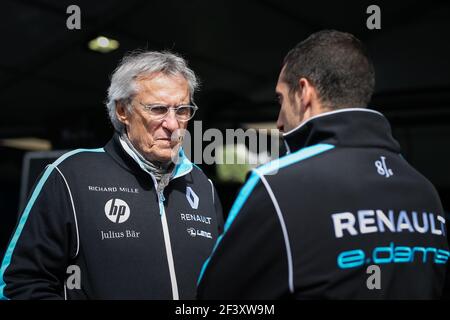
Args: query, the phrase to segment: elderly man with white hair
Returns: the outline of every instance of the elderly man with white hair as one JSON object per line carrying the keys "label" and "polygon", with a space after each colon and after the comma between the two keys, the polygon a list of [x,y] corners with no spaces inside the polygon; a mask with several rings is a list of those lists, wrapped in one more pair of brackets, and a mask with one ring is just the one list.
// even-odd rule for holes
{"label": "elderly man with white hair", "polygon": [[75,150],[67,153],[46,168],[37,182],[8,246],[0,270],[0,299],[195,299],[196,283],[202,264],[209,255],[217,238],[222,230],[223,220],[220,202],[212,182],[185,155],[181,147],[182,133],[197,109],[192,96],[198,84],[195,74],[180,56],[168,52],[136,52],[125,57],[113,74],[108,92],[107,111],[116,132],[111,140],[104,148]]}

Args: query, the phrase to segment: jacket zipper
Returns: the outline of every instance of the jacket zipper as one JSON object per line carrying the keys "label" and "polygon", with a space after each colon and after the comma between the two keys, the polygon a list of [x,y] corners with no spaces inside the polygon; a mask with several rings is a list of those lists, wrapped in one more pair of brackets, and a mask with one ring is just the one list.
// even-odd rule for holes
{"label": "jacket zipper", "polygon": [[[179,295],[176,275],[169,231],[165,209],[164,204],[165,198],[163,192],[163,190],[158,193],[157,182],[154,176],[148,171],[145,168],[138,158],[122,139],[119,139],[121,144],[124,149],[136,162],[141,168],[145,173],[146,171],[153,180],[158,199],[158,203],[163,231],[164,240],[167,258],[171,283],[173,298],[175,300],[179,300]],[[192,170],[192,166],[187,172],[185,172],[178,176],[173,177],[171,180],[182,176],[188,173]]]}
{"label": "jacket zipper", "polygon": [[[176,275],[173,256],[171,243],[166,214],[164,204],[165,198],[162,189],[161,192],[157,192],[158,201],[163,232],[165,246],[171,284],[173,300],[179,300],[179,295]],[[157,190],[157,183],[154,177],[150,174],[153,180],[155,186],[155,190]]]}

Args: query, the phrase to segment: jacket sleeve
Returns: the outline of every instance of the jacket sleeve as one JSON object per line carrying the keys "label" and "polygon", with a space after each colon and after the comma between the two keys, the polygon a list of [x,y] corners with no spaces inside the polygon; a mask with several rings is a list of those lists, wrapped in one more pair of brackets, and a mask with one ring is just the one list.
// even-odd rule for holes
{"label": "jacket sleeve", "polygon": [[241,190],[233,205],[224,227],[224,233],[219,238],[211,255],[202,268],[198,283],[198,299],[276,299],[288,294],[288,268],[286,247],[279,219],[272,200],[260,178],[257,174],[253,173]]}
{"label": "jacket sleeve", "polygon": [[75,255],[77,243],[76,232],[73,223],[75,219],[69,190],[64,179],[56,167],[49,165],[38,180],[16,227],[2,262],[0,276],[0,299],[64,299],[64,281],[67,268],[71,257]]}

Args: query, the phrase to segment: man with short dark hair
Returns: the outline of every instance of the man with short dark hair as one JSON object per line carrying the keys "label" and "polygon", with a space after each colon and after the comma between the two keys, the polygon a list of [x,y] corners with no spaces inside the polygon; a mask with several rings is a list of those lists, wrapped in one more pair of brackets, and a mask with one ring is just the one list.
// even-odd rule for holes
{"label": "man with short dark hair", "polygon": [[366,108],[374,88],[374,72],[372,64],[359,40],[349,34],[336,31],[323,31],[314,34],[291,50],[285,58],[276,89],[281,106],[277,124],[283,134],[288,152],[286,156],[255,169],[242,189],[231,210],[223,233],[216,243],[213,253],[205,263],[199,278],[198,297],[205,299],[270,299],[285,298],[308,299],[422,299],[439,298],[442,293],[446,265],[450,255],[446,238],[444,212],[438,195],[433,185],[402,158],[399,145],[392,136],[389,123],[381,113]]}

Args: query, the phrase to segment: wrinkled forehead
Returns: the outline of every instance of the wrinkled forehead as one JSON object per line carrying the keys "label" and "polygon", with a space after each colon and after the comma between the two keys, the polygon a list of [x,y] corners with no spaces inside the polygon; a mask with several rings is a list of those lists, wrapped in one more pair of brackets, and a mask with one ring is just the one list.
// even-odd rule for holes
{"label": "wrinkled forehead", "polygon": [[150,96],[157,99],[178,101],[179,100],[189,100],[190,96],[189,85],[187,80],[182,74],[165,74],[161,72],[140,75],[135,79],[136,89],[136,96]]}
{"label": "wrinkled forehead", "polygon": [[183,88],[190,88],[187,79],[183,75],[179,73],[173,74],[168,74],[161,72],[155,72],[148,74],[142,74],[138,75],[135,79],[136,84],[140,87],[139,89],[145,89],[149,87],[160,88],[170,87]]}

